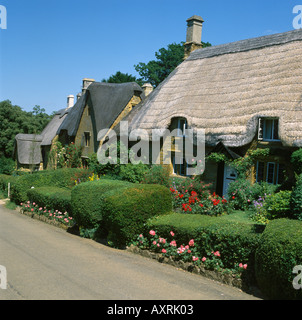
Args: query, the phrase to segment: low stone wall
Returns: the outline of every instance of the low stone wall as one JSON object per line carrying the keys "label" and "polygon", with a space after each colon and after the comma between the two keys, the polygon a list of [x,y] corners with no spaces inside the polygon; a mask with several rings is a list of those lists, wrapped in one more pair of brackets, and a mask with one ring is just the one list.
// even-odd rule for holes
{"label": "low stone wall", "polygon": [[140,255],[144,257],[156,260],[161,263],[169,264],[170,265],[184,270],[195,274],[203,276],[212,280],[216,281],[241,289],[244,287],[241,279],[237,276],[229,273],[225,273],[217,271],[207,270],[202,266],[199,267],[188,262],[179,261],[175,261],[172,257],[168,258],[159,253],[149,252],[151,251],[141,249],[133,245],[129,247],[128,246],[127,251]]}

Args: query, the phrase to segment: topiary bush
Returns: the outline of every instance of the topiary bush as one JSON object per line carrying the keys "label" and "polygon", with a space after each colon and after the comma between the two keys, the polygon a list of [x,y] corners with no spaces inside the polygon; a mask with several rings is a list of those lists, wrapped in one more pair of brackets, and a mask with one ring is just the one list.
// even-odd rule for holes
{"label": "topiary bush", "polygon": [[44,208],[57,210],[63,212],[68,212],[71,216],[71,189],[66,189],[55,187],[39,187],[41,188],[28,189],[27,193],[29,201],[34,202],[40,206]]}
{"label": "topiary bush", "polygon": [[167,214],[172,212],[172,204],[171,195],[169,189],[163,186],[157,185],[131,185],[129,187],[111,191],[105,195],[105,205],[104,218],[106,226],[109,232],[108,239],[113,242],[115,246],[123,246],[135,238],[135,236],[143,230],[148,219],[155,216],[160,215]]}
{"label": "topiary bush", "polygon": [[257,283],[260,290],[270,299],[302,299],[302,290],[295,290],[293,287],[293,281],[295,276],[293,272],[294,267],[298,265],[302,265],[302,222],[288,219],[277,219],[269,223],[261,237],[255,256],[255,271]]}

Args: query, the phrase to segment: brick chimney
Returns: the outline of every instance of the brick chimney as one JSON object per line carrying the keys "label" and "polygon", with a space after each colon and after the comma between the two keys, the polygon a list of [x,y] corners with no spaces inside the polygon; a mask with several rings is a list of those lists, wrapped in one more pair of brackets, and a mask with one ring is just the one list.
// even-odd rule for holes
{"label": "brick chimney", "polygon": [[185,50],[185,54],[184,59],[188,58],[191,52],[195,51],[197,49],[202,48],[202,44],[201,40],[202,36],[202,29],[204,21],[200,16],[195,15],[193,16],[187,20],[187,28],[186,43],[184,44]]}

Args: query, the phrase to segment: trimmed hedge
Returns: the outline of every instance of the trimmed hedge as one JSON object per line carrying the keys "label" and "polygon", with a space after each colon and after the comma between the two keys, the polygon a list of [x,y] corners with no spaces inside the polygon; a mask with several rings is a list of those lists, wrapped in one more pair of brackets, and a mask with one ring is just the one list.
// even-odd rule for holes
{"label": "trimmed hedge", "polygon": [[163,236],[167,235],[171,230],[175,234],[174,239],[179,245],[188,243],[190,239],[194,239],[195,242],[202,251],[198,253],[203,256],[212,251],[219,251],[221,255],[221,260],[226,268],[233,268],[235,263],[241,262],[249,264],[250,276],[249,281],[254,281],[254,256],[260,240],[263,229],[257,225],[234,222],[229,222],[221,217],[214,217],[199,215],[185,215],[181,213],[175,213],[167,216],[155,217],[147,222],[147,228],[156,230],[158,235]]}
{"label": "trimmed hedge", "polygon": [[123,181],[102,179],[102,180],[80,184],[72,189],[71,199],[72,205],[72,214],[74,218],[79,226],[88,229],[99,227],[106,231],[109,240],[117,246],[124,246],[129,241],[133,240],[137,233],[143,229],[145,224],[148,219],[156,215],[165,214],[172,211],[172,201],[170,191],[165,187],[157,185],[150,185],[134,184]]}
{"label": "trimmed hedge", "polygon": [[108,240],[112,241],[117,246],[123,246],[134,239],[136,235],[140,233],[145,228],[145,224],[150,217],[166,214],[172,212],[172,202],[170,190],[164,186],[156,185],[134,185],[132,184],[128,187],[117,190],[113,190],[105,195],[105,201],[106,205],[104,213],[104,220],[106,227],[109,232],[108,236]]}
{"label": "trimmed hedge", "polygon": [[43,171],[36,172],[19,177],[13,184],[11,190],[11,200],[17,204],[28,201],[27,191],[33,187],[36,188],[38,187],[53,186],[61,188],[70,188],[75,185],[75,181],[80,177],[87,180],[91,172],[86,169],[82,169],[73,168],[69,169],[62,169]]}
{"label": "trimmed hedge", "polygon": [[96,227],[103,223],[103,215],[105,208],[105,194],[113,189],[129,187],[130,183],[118,180],[100,179],[102,180],[83,183],[78,185],[73,188],[71,194],[72,212],[72,216],[76,221],[79,226],[87,229],[91,229]]}
{"label": "trimmed hedge", "polygon": [[63,212],[68,212],[71,216],[71,189],[66,189],[55,187],[39,187],[41,188],[29,189],[27,193],[29,201],[37,203],[41,207],[45,207],[51,209],[57,210]]}
{"label": "trimmed hedge", "polygon": [[255,266],[257,283],[260,290],[270,299],[302,299],[302,289],[296,290],[293,287],[293,280],[297,275],[293,274],[294,267],[298,265],[302,265],[302,222],[288,219],[279,219],[270,222],[263,234],[259,245],[257,249],[255,258],[256,262]]}

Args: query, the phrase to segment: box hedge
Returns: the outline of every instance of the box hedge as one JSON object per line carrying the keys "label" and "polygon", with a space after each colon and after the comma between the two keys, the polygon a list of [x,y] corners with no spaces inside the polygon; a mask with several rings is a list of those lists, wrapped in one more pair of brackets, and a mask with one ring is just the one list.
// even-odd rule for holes
{"label": "box hedge", "polygon": [[222,217],[214,217],[202,215],[185,215],[181,213],[175,213],[167,216],[155,217],[147,222],[148,229],[155,229],[162,238],[168,235],[170,231],[174,231],[174,239],[178,245],[187,244],[190,239],[194,239],[200,250],[199,254],[203,256],[208,252],[215,251],[219,251],[225,268],[233,268],[235,263],[243,262],[249,264],[251,273],[249,281],[253,281],[254,257],[263,229],[257,225],[239,222],[227,221]]}
{"label": "box hedge", "polygon": [[260,290],[270,299],[286,299],[290,300],[297,299],[302,299],[302,290],[295,290],[293,286],[293,280],[297,275],[293,274],[293,270],[295,266],[302,265],[302,222],[300,221],[285,219],[279,219],[270,222],[266,228],[263,234],[255,255],[255,268],[257,283]]}
{"label": "box hedge", "polygon": [[41,188],[28,189],[27,193],[29,201],[34,202],[40,206],[44,208],[57,210],[63,212],[68,212],[71,216],[71,191],[70,189],[54,187],[39,187]]}
{"label": "box hedge", "polygon": [[157,185],[149,185],[135,184],[123,181],[102,179],[98,181],[83,183],[73,188],[71,197],[72,205],[72,214],[79,226],[84,228],[91,229],[98,226],[106,231],[109,240],[113,242],[115,246],[124,246],[128,241],[133,240],[134,236],[144,228],[144,225],[149,218],[158,215],[171,212],[172,208],[172,203],[170,191],[165,187]]}
{"label": "box hedge", "polygon": [[76,186],[72,189],[71,197],[72,209],[71,207],[73,217],[76,221],[79,226],[87,229],[91,229],[96,227],[103,223],[103,216],[105,205],[105,194],[110,191],[114,189],[120,188],[124,188],[129,187],[130,183],[118,180],[100,179],[102,180],[83,183]]}
{"label": "box hedge", "polygon": [[123,246],[134,239],[136,235],[144,230],[147,220],[155,216],[167,214],[172,212],[172,202],[170,190],[164,186],[156,185],[144,185],[146,184],[135,185],[131,184],[127,188],[123,188],[118,190],[113,190],[105,195],[105,199],[104,222],[109,233],[108,238],[110,240],[117,246]]}
{"label": "box hedge", "polygon": [[79,180],[79,177],[85,180],[87,180],[91,172],[86,169],[82,169],[73,168],[69,169],[63,169],[42,171],[36,172],[19,177],[13,184],[11,190],[11,200],[17,204],[28,201],[27,191],[32,188],[42,187],[47,186],[53,186],[63,188],[72,188],[75,184],[75,180]]}

